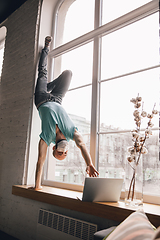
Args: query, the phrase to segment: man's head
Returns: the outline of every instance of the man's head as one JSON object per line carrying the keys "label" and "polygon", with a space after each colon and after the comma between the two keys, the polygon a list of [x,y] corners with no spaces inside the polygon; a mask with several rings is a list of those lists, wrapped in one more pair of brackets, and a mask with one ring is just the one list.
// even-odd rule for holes
{"label": "man's head", "polygon": [[68,143],[66,139],[62,139],[58,141],[57,142],[56,144],[53,148],[53,155],[56,159],[61,160],[65,159],[67,155],[68,151],[69,148]]}

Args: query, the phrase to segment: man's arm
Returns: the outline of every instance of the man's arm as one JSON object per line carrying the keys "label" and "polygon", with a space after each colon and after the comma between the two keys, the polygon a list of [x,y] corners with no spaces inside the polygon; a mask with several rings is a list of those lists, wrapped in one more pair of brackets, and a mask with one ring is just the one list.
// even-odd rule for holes
{"label": "man's arm", "polygon": [[100,174],[98,172],[93,165],[91,157],[84,142],[82,137],[78,131],[76,130],[75,130],[73,139],[76,143],[77,147],[81,150],[82,155],[85,161],[87,166],[86,171],[89,175],[91,177],[95,177]]}
{"label": "man's arm", "polygon": [[39,190],[43,187],[41,187],[41,182],[43,167],[46,157],[47,151],[47,147],[48,147],[46,143],[43,139],[40,139],[39,143],[38,154],[38,159],[36,167],[35,185],[35,190]]}

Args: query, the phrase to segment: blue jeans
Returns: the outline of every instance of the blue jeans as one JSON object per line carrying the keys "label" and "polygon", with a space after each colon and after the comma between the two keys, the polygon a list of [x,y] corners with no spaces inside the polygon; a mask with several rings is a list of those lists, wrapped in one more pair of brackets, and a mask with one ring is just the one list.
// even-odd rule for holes
{"label": "blue jeans", "polygon": [[47,74],[47,64],[48,48],[43,48],[41,54],[38,67],[38,76],[35,91],[35,104],[37,108],[37,109],[44,103],[49,101],[53,101],[58,103],[60,104],[62,103],[62,99],[65,95],[68,90],[69,86],[71,81],[72,73],[70,70],[66,70],[62,72],[62,73],[59,77],[52,81],[48,83]]}

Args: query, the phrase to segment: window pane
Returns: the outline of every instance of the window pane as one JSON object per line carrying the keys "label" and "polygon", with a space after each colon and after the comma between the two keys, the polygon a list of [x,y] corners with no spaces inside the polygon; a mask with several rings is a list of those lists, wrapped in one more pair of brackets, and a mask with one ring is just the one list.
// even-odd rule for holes
{"label": "window pane", "polygon": [[132,1],[124,0],[118,1],[120,0],[111,1],[107,0],[103,0],[103,12],[102,23],[104,24],[113,20],[135,9],[149,2],[151,1],[149,0],[136,0]]}
{"label": "window pane", "polygon": [[[96,1],[90,0],[75,0],[77,1],[73,1],[72,5],[70,2],[72,1],[64,1],[64,2],[59,10],[58,17],[58,25],[57,36],[56,47],[74,39],[88,32],[93,30],[94,26],[94,2]],[[64,11],[66,12],[66,16],[64,18]],[[67,10],[68,6],[69,8],[67,12]]]}
{"label": "window pane", "polygon": [[[70,89],[92,83],[92,73],[93,43],[91,42],[73,50],[66,53],[54,59],[54,77],[58,76],[60,73],[66,69],[70,69],[73,74]],[[81,154],[79,149],[74,142],[75,141],[70,141],[69,146],[69,150],[67,158],[63,161],[59,161],[53,158],[52,153],[52,147],[50,148],[48,162],[48,167],[47,180],[53,180],[62,182],[82,184],[84,180],[86,165],[84,160]],[[82,134],[84,141],[87,146],[88,150],[90,146],[90,139],[91,105],[91,86],[87,86],[73,90],[69,90],[65,96],[63,100],[62,104],[73,121],[81,134]]]}
{"label": "window pane", "polygon": [[130,133],[121,134],[116,133],[114,134],[100,134],[99,141],[99,169],[100,177],[116,177],[114,178],[124,177],[125,168],[125,164],[127,151],[128,144],[130,146],[132,143]]}
{"label": "window pane", "polygon": [[[113,177],[115,178],[124,177],[125,171],[125,165],[128,154],[126,149],[130,146],[133,146],[132,139],[130,131],[129,133],[102,134],[100,135],[99,154],[99,169],[100,177]],[[159,142],[158,131],[154,131],[151,137],[146,140],[146,147],[149,153],[142,155],[143,160],[144,186],[144,194],[155,195],[160,195],[160,187],[159,183],[160,177],[160,173],[159,148]],[[152,188],[152,192],[150,191]]]}
{"label": "window pane", "polygon": [[126,73],[149,67],[155,65],[159,65],[159,29],[159,18],[158,13],[150,16],[142,20],[130,25],[125,27],[106,36],[102,38],[102,61],[101,74],[101,78],[104,79],[112,77]]}
{"label": "window pane", "polygon": [[[62,104],[68,113],[74,115],[78,116],[79,118],[83,118],[87,120],[84,120],[90,122],[91,114],[91,86],[87,86],[89,87],[84,87],[76,90],[70,91],[67,92],[65,97],[62,103]],[[79,129],[79,126],[78,127]],[[88,130],[87,131],[88,133]]]}
{"label": "window pane", "polygon": [[[48,170],[47,179],[52,180],[69,183],[73,183],[82,184],[84,181],[86,165],[79,148],[76,145],[74,141],[69,141],[69,148],[68,155],[65,160],[61,161],[56,160],[52,155],[52,145],[50,149],[48,161]],[[91,87],[85,87],[85,88],[69,91],[66,95],[64,99],[63,105],[66,110],[77,128],[83,137],[85,143],[89,151],[90,145],[90,126],[91,104]]]}
{"label": "window pane", "polygon": [[92,76],[93,48],[93,42],[91,42],[73,50],[56,58],[55,57],[54,68],[54,74],[55,78],[57,76],[63,71],[67,69],[71,70],[73,74],[71,83],[70,88],[70,89],[76,87],[91,83],[92,81]]}
{"label": "window pane", "polygon": [[[146,141],[146,147],[148,151],[148,154],[143,155],[144,162],[143,160],[144,168],[144,189],[143,189],[145,194],[152,195],[160,195],[160,183],[159,185],[160,177],[160,170],[159,151],[159,140],[158,131],[152,131],[152,136],[148,139]],[[152,193],[151,191],[152,188]]]}
{"label": "window pane", "polygon": [[[144,109],[147,113],[151,113],[155,102],[156,104],[156,109],[159,110],[159,68],[150,70],[124,77],[113,80],[108,81],[101,83],[101,88],[100,111],[100,131],[109,131],[118,129],[120,130],[131,129],[135,128],[135,124],[133,115],[134,107],[133,103],[130,102],[131,99],[137,97],[138,92],[144,102]],[[153,119],[154,127],[159,127],[159,122],[158,115],[155,115]],[[147,119],[144,117],[142,124],[142,128],[146,128],[146,124]]]}

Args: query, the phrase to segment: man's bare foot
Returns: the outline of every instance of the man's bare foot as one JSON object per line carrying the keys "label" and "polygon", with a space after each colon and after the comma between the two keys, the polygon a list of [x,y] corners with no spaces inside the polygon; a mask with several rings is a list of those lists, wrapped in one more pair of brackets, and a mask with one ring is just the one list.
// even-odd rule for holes
{"label": "man's bare foot", "polygon": [[45,39],[45,47],[49,47],[50,44],[52,40],[52,37],[51,36],[47,36]]}

